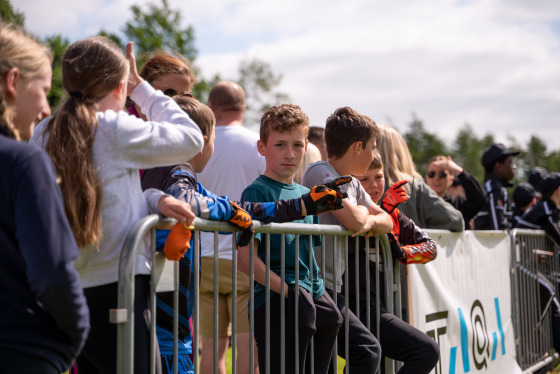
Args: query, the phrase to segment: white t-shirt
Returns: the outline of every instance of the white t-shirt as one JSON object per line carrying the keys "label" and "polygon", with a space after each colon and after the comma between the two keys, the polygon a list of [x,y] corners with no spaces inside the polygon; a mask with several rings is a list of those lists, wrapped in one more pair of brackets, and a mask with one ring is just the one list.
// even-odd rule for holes
{"label": "white t-shirt", "polygon": [[[242,192],[249,185],[259,176],[264,173],[266,166],[265,158],[259,154],[257,148],[258,134],[241,126],[234,125],[230,126],[215,126],[215,142],[214,153],[203,172],[197,174],[197,179],[207,190],[219,195],[224,195],[235,201],[240,200]],[[219,251],[219,258],[232,260],[232,235],[220,235],[218,247]],[[201,244],[202,257],[214,257],[214,233],[202,233]]]}

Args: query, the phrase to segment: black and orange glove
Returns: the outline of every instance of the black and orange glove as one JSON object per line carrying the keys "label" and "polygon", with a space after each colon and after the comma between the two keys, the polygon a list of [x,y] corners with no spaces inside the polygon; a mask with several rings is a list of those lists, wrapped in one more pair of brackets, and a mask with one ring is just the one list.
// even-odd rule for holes
{"label": "black and orange glove", "polygon": [[392,257],[404,263],[406,263],[406,251],[403,250],[400,243],[393,233],[388,233],[387,236],[389,240]]}
{"label": "black and orange glove", "polygon": [[170,231],[168,236],[164,245],[163,251],[167,259],[174,261],[179,261],[184,255],[188,248],[190,248],[190,241],[192,233],[191,230],[195,228],[192,226],[187,226],[183,223],[177,223]]}
{"label": "black and orange glove", "polygon": [[397,182],[386,191],[381,203],[381,207],[389,214],[391,214],[397,206],[407,200],[407,196],[406,191],[403,186],[405,184],[409,182],[406,179],[401,181]]}
{"label": "black and orange glove", "polygon": [[305,205],[307,215],[317,215],[326,212],[343,208],[342,199],[347,198],[346,192],[342,192],[339,187],[344,184],[348,183],[352,180],[352,176],[343,176],[319,186],[313,187],[309,193],[302,196],[302,200]]}
{"label": "black and orange glove", "polygon": [[230,205],[232,210],[232,215],[228,221],[233,224],[237,226],[241,229],[241,233],[238,238],[237,242],[238,246],[244,246],[248,245],[253,237],[254,233],[254,228],[252,218],[249,213],[240,207],[238,203],[234,201],[230,201]]}

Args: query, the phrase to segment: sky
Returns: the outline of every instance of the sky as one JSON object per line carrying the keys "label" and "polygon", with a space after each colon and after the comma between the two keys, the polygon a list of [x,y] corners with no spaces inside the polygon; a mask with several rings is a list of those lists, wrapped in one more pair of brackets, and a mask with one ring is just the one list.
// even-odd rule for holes
{"label": "sky", "polygon": [[[451,146],[458,131],[468,123],[479,137],[491,133],[498,142],[525,147],[532,134],[545,142],[549,150],[560,150],[560,7],[557,0],[403,0],[399,1],[365,0],[332,1],[328,0],[236,0],[168,0],[170,7],[181,11],[184,24],[194,27],[198,55],[196,62],[202,76],[208,78],[218,73],[222,78],[237,79],[239,62],[256,57],[269,63],[273,71],[283,77],[279,88],[310,117],[311,125],[323,126],[328,116],[338,107],[349,106],[379,123],[391,125],[404,133],[414,117],[421,119],[427,131],[436,134]],[[101,29],[117,33],[132,16],[130,6],[135,4],[145,8],[152,0],[11,0],[14,7],[25,15],[25,28],[40,36],[61,34],[73,41],[95,34]]]}

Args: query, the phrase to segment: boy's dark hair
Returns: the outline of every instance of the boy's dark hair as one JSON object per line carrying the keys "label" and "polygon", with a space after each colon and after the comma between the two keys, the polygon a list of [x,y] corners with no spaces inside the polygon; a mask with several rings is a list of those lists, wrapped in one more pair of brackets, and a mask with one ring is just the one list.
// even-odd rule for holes
{"label": "boy's dark hair", "polygon": [[265,144],[267,143],[268,137],[271,131],[284,132],[289,132],[296,128],[302,128],[306,136],[309,128],[309,118],[301,109],[298,105],[292,104],[281,104],[272,107],[265,111],[261,117],[260,136],[260,140]]}
{"label": "boy's dark hair", "polygon": [[355,111],[349,107],[343,107],[336,110],[327,120],[325,128],[325,138],[327,149],[328,157],[342,158],[353,142],[361,141],[364,147],[371,138],[378,136],[379,130],[375,122],[370,118]]}
{"label": "boy's dark hair", "polygon": [[175,95],[173,98],[183,111],[185,111],[194,122],[198,125],[201,130],[202,134],[209,138],[214,128],[216,121],[212,110],[206,105],[200,102],[191,96],[189,95]]}
{"label": "boy's dark hair", "polygon": [[373,158],[368,168],[368,170],[373,169],[383,169],[383,163],[381,155],[377,149],[375,149],[373,153]]}
{"label": "boy's dark hair", "polygon": [[310,126],[309,129],[308,138],[309,142],[314,143],[319,143],[324,140],[325,136],[325,129],[322,127],[314,126]]}

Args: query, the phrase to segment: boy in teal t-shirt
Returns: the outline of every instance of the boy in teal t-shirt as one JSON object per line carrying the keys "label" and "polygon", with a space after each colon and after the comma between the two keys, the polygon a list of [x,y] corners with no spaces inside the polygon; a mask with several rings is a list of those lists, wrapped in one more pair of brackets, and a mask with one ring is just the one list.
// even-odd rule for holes
{"label": "boy in teal t-shirt", "polygon": [[[342,322],[342,317],[331,297],[325,291],[322,279],[318,277],[318,268],[314,254],[314,248],[309,248],[309,237],[299,236],[299,249],[297,258],[299,269],[298,316],[295,315],[296,281],[296,236],[292,234],[285,234],[285,281],[284,285],[285,309],[285,347],[281,347],[281,333],[280,328],[282,280],[280,276],[282,263],[281,258],[281,235],[275,234],[270,237],[270,373],[280,373],[281,365],[285,363],[285,372],[296,372],[296,346],[298,350],[298,368],[300,373],[305,372],[310,363],[308,352],[310,338],[314,339],[314,373],[327,373],[338,330]],[[299,198],[310,190],[294,182],[292,178],[300,166],[307,147],[308,118],[296,104],[282,104],[269,109],[262,115],[258,150],[265,157],[267,166],[264,174],[257,178],[243,193],[240,200],[254,202],[270,202],[285,199]],[[265,373],[266,348],[266,313],[265,309],[266,259],[266,246],[265,235],[255,233],[254,270],[255,284],[255,307],[254,311],[255,325],[255,339],[257,343],[259,367]],[[249,274],[250,246],[238,247],[239,268]],[[317,217],[307,215],[301,220],[293,221],[299,223],[318,223]],[[313,237],[313,246],[320,246],[320,237]],[[281,362],[281,350],[285,351],[285,362]],[[296,341],[296,320],[299,345]]]}

